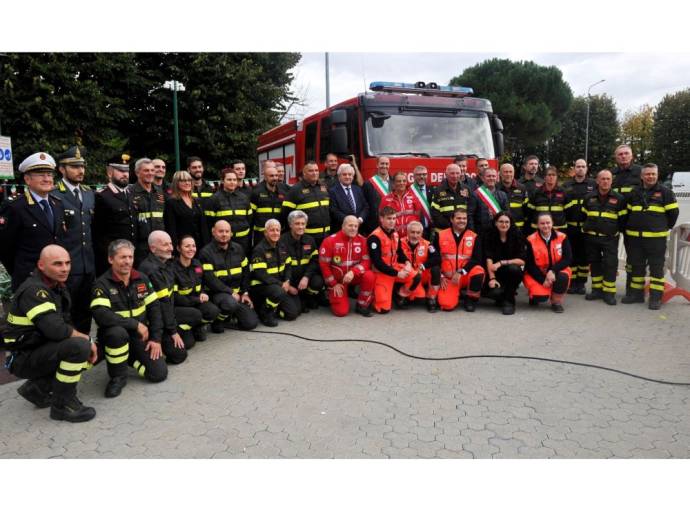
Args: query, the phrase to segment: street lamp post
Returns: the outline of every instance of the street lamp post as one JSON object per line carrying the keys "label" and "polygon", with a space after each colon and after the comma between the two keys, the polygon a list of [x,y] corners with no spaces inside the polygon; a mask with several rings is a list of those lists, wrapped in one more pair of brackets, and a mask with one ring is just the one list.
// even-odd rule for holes
{"label": "street lamp post", "polygon": [[173,94],[173,106],[174,128],[174,141],[176,164],[176,171],[181,170],[180,154],[179,135],[178,108],[177,95],[177,91],[184,92],[185,88],[183,84],[175,80],[165,81],[163,87],[172,90]]}
{"label": "street lamp post", "polygon": [[589,134],[588,136],[589,129],[590,109],[590,105],[591,99],[590,92],[593,87],[605,81],[605,78],[592,84],[588,87],[587,94],[587,99],[586,122],[586,127],[585,150],[585,155],[584,157],[586,162],[588,163],[588,142]]}

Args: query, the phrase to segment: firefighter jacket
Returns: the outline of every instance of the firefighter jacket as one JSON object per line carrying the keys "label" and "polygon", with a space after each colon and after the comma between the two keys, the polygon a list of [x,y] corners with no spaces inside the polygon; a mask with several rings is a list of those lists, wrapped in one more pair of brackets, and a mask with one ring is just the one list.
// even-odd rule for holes
{"label": "firefighter jacket", "polygon": [[74,194],[66,185],[62,179],[57,184],[57,188],[50,194],[61,200],[64,208],[64,215],[66,230],[62,242],[69,252],[71,259],[71,275],[91,274],[95,273],[95,263],[92,236],[92,222],[95,211],[95,194],[88,186],[78,185],[80,200]]}
{"label": "firefighter jacket", "polygon": [[199,186],[193,185],[192,192],[192,197],[198,199],[203,209],[206,210],[206,206],[208,201],[213,195],[215,192],[215,188],[210,184],[206,181],[202,179],[202,184]]}
{"label": "firefighter jacket", "polygon": [[137,214],[134,208],[133,197],[132,193],[128,191],[121,191],[111,183],[95,195],[95,209],[92,230],[94,241],[94,250],[99,261],[107,261],[107,253],[108,245],[113,241],[119,239],[126,239],[133,243],[137,242],[137,229],[138,223]]}
{"label": "firefighter jacket", "polygon": [[280,219],[281,211],[283,202],[288,192],[287,186],[284,183],[278,182],[275,191],[270,191],[266,185],[263,181],[251,190],[250,204],[253,215],[253,228],[255,232],[262,233],[265,229],[265,225],[266,221],[273,218]]}
{"label": "firefighter jacket", "polygon": [[94,319],[99,327],[104,328],[120,326],[131,332],[136,330],[139,323],[147,325],[149,332],[149,340],[160,342],[162,337],[163,327],[161,312],[156,293],[148,277],[132,268],[129,282],[126,286],[110,269],[100,276],[95,282],[92,289],[92,300],[90,306]]}
{"label": "firefighter jacket", "polygon": [[462,234],[456,234],[451,227],[440,232],[434,243],[434,248],[439,254],[441,262],[441,272],[445,277],[450,278],[455,273],[459,271],[463,273],[468,271],[477,265],[481,266],[481,247],[480,240],[476,233],[469,229],[465,229]]}
{"label": "firefighter jacket", "polygon": [[175,318],[173,296],[175,281],[175,277],[172,265],[172,259],[165,262],[151,253],[142,262],[139,267],[140,271],[149,278],[157,297],[160,308],[163,325],[163,333],[170,335],[177,333],[177,322]]}
{"label": "firefighter jacket", "polygon": [[553,230],[552,235],[548,242],[542,237],[540,232],[536,232],[527,237],[527,250],[525,270],[531,276],[539,283],[543,283],[549,270],[553,271],[556,274],[569,266],[572,258],[572,253],[570,245],[565,234],[559,231]]}
{"label": "firefighter jacket", "polygon": [[515,180],[513,182],[509,187],[504,186],[500,181],[497,185],[497,189],[503,191],[507,196],[509,209],[514,221],[515,225],[521,229],[523,228],[525,221],[528,198],[528,194],[526,188]]}
{"label": "firefighter jacket", "polygon": [[201,303],[199,297],[202,291],[203,279],[203,272],[202,263],[197,259],[193,259],[188,267],[183,266],[180,259],[176,258],[172,264],[172,268],[174,276],[173,298],[175,306],[186,307],[198,307]]}
{"label": "firefighter jacket", "polygon": [[61,199],[49,195],[47,199],[52,209],[54,219],[53,226],[49,225],[48,217],[42,208],[27,189],[23,195],[7,199],[0,208],[0,260],[12,277],[13,288],[17,288],[30,274],[35,267],[40,255],[41,250],[47,245],[54,244],[64,245],[62,241],[66,233],[66,227],[64,219],[64,208]]}
{"label": "firefighter jacket", "polygon": [[291,273],[291,279],[294,283],[303,277],[310,278],[319,272],[318,257],[318,248],[312,236],[305,234],[299,239],[295,239],[289,231],[282,235],[279,243],[286,247],[291,259],[292,270]]}
{"label": "firefighter jacket", "polygon": [[367,246],[367,241],[363,236],[358,234],[351,239],[340,231],[324,239],[319,251],[319,261],[321,272],[327,287],[332,287],[336,284],[342,283],[342,277],[351,270],[355,276],[361,276],[372,268]]}
{"label": "firefighter jacket", "polygon": [[264,285],[282,285],[285,281],[289,281],[291,277],[292,267],[292,262],[291,257],[286,246],[279,241],[274,247],[268,240],[263,239],[253,248],[250,266],[251,276],[251,286]]}
{"label": "firefighter jacket", "polygon": [[[68,289],[64,285],[50,283],[39,270],[35,269],[33,273],[21,284],[15,293],[9,307],[3,347],[10,351],[30,349],[40,342],[42,338],[48,341],[60,341],[71,336],[73,329],[70,316],[71,302]],[[34,332],[41,336],[33,336]]]}
{"label": "firefighter jacket", "polygon": [[415,270],[423,270],[440,265],[440,257],[438,252],[434,246],[428,241],[422,238],[417,244],[412,245],[407,237],[401,239],[398,251],[398,262],[403,263],[408,260]]}
{"label": "firefighter jacket", "polygon": [[407,189],[402,196],[398,196],[395,192],[391,192],[382,199],[379,206],[379,212],[386,206],[393,208],[396,212],[396,222],[395,229],[402,238],[406,233],[407,225],[413,221],[421,222],[421,217],[423,208],[418,199],[411,190]]}
{"label": "firefighter jacket", "polygon": [[582,232],[590,235],[601,236],[615,237],[624,229],[627,218],[627,211],[624,197],[620,194],[611,190],[607,194],[603,196],[599,194],[598,190],[596,190],[586,195],[582,201],[582,213],[585,218],[582,228]]}
{"label": "firefighter jacket", "polygon": [[164,220],[165,198],[163,190],[153,184],[150,192],[146,191],[138,182],[128,186],[128,194],[132,194],[132,200],[137,222],[137,247],[148,249],[148,237],[151,232],[158,230],[165,230]]}
{"label": "firefighter jacket", "polygon": [[537,230],[537,219],[539,214],[543,212],[549,212],[553,219],[553,229],[566,229],[567,223],[565,213],[565,208],[568,202],[566,192],[558,186],[548,192],[544,186],[535,189],[528,199],[528,208],[530,212],[530,227]]}
{"label": "firefighter jacket", "polygon": [[596,191],[597,187],[595,180],[586,177],[582,182],[578,182],[574,179],[570,179],[563,183],[563,188],[566,192],[567,199],[566,210],[566,216],[567,226],[571,228],[581,228],[586,218],[586,214],[582,211],[584,198],[589,194]]}
{"label": "firefighter jacket", "polygon": [[[444,229],[451,228],[450,219],[453,213],[457,209],[469,210],[468,204],[471,199],[471,190],[460,182],[456,189],[452,189],[445,178],[443,182],[432,191],[431,202],[431,212],[433,224],[436,232],[439,232]],[[468,215],[468,223],[472,222]]]}
{"label": "firefighter jacket", "polygon": [[394,230],[387,232],[381,227],[377,227],[367,238],[367,244],[373,272],[379,272],[390,276],[395,277],[401,267],[398,263],[398,250],[400,239],[398,232]]}
{"label": "firefighter jacket", "polygon": [[612,184],[612,190],[621,194],[627,199],[629,194],[636,188],[641,185],[641,173],[642,167],[637,164],[632,164],[628,169],[622,169],[617,166],[612,170],[613,179]]}
{"label": "firefighter jacket", "polygon": [[220,220],[226,220],[231,226],[234,239],[243,238],[249,235],[251,230],[252,216],[252,212],[249,199],[246,194],[237,190],[230,192],[221,189],[212,196],[206,203],[204,212],[208,221],[211,226]]}
{"label": "firefighter jacket", "polygon": [[237,243],[229,241],[227,249],[223,249],[214,239],[199,252],[199,259],[202,264],[204,286],[212,293],[237,293],[241,294],[248,292],[250,283],[250,273],[248,261],[242,246]]}
{"label": "firefighter jacket", "polygon": [[651,238],[666,237],[677,221],[679,214],[679,207],[675,195],[672,190],[657,182],[653,187],[646,189],[642,186],[635,188],[629,195],[627,204],[628,216],[625,233],[627,236]]}
{"label": "firefighter jacket", "polygon": [[284,227],[287,226],[287,215],[294,210],[301,210],[308,215],[308,224],[305,233],[318,237],[326,236],[330,231],[330,198],[327,190],[325,186],[318,183],[312,185],[303,180],[290,189],[283,202],[281,214],[281,223]]}

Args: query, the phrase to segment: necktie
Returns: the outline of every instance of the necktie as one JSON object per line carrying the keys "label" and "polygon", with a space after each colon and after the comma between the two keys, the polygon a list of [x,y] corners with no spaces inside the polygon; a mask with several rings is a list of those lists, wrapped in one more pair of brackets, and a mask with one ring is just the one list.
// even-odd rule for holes
{"label": "necktie", "polygon": [[350,191],[350,187],[345,187],[346,195],[348,201],[353,212],[354,213],[356,213],[356,210],[355,203]]}
{"label": "necktie", "polygon": [[46,215],[48,222],[49,226],[51,227],[51,231],[54,227],[54,216],[51,208],[47,200],[43,199],[40,203]]}
{"label": "necktie", "polygon": [[80,206],[80,208],[82,204],[78,188],[74,188],[73,191],[73,193],[76,198],[77,202]]}

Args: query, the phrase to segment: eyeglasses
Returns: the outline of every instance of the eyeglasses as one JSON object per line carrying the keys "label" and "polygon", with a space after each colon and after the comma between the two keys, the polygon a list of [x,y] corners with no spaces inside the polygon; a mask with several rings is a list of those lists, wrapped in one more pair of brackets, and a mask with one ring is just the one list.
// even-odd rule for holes
{"label": "eyeglasses", "polygon": [[190,182],[194,181],[191,179],[182,179],[178,180],[181,183]]}

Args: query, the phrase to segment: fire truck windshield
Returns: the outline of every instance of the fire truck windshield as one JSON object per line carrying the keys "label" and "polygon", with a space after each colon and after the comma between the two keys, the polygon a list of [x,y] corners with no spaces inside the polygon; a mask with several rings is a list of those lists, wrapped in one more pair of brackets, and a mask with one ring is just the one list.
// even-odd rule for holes
{"label": "fire truck windshield", "polygon": [[366,123],[365,137],[367,142],[368,152],[371,156],[384,155],[405,155],[435,157],[446,157],[461,154],[472,154],[484,157],[494,157],[494,152],[492,136],[489,120],[486,113],[482,112],[465,111],[455,116],[441,116],[428,112],[421,114],[398,114],[369,116]]}

